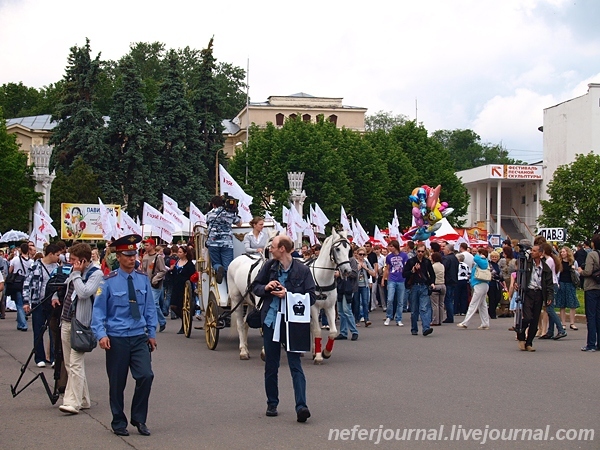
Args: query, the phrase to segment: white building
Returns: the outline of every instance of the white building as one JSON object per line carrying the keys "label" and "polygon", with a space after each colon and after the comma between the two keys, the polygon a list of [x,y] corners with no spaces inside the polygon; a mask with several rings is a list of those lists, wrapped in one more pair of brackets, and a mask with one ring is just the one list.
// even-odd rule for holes
{"label": "white building", "polygon": [[590,83],[586,94],[544,109],[543,124],[543,159],[547,176],[543,179],[542,200],[549,200],[546,191],[548,183],[552,180],[553,173],[559,166],[572,163],[577,154],[587,154],[592,152],[600,155],[600,83]]}

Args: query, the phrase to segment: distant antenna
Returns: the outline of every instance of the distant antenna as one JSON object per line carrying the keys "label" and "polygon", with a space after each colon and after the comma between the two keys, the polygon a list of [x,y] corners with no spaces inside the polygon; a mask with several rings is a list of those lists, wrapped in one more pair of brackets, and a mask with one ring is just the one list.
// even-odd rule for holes
{"label": "distant antenna", "polygon": [[418,125],[418,101],[416,97],[415,100],[415,124]]}

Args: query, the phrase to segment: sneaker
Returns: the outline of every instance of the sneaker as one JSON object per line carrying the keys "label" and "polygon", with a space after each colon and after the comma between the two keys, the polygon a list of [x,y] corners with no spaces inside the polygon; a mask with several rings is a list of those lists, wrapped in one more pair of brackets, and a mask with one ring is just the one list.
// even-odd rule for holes
{"label": "sneaker", "polygon": [[217,270],[215,280],[217,284],[221,284],[223,280],[225,272],[223,266],[220,266]]}
{"label": "sneaker", "polygon": [[371,325],[371,321],[367,320],[365,323],[365,327],[367,327]]}
{"label": "sneaker", "polygon": [[330,327],[327,325],[323,325],[322,324],[321,329],[326,330],[330,330]]}
{"label": "sneaker", "polygon": [[428,330],[423,331],[423,336],[427,336],[431,334],[432,332],[433,334],[433,329],[431,328],[426,329]]}
{"label": "sneaker", "polygon": [[269,405],[266,412],[266,416],[271,417],[279,416],[278,415],[277,407],[273,405]]}
{"label": "sneaker", "polygon": [[355,334],[352,334],[351,340],[354,341],[358,340],[359,335],[357,333],[353,333]]}
{"label": "sneaker", "polygon": [[551,339],[558,340],[562,338],[567,336],[567,333],[563,331],[564,332],[560,332],[554,337]]}
{"label": "sneaker", "polygon": [[462,323],[459,323],[458,322],[457,327],[466,329],[468,327]]}
{"label": "sneaker", "polygon": [[418,332],[416,331],[411,331],[411,334],[414,336],[418,335]]}
{"label": "sneaker", "polygon": [[365,320],[366,319],[362,318],[361,317],[360,322],[364,322]]}
{"label": "sneaker", "polygon": [[537,350],[534,347],[530,346],[526,346],[526,351],[530,352],[534,352]]}
{"label": "sneaker", "polygon": [[384,323],[385,326],[389,326],[390,322],[390,319],[388,318],[386,318],[384,322]]}
{"label": "sneaker", "polygon": [[581,348],[581,351],[590,352],[595,352],[596,350],[596,349],[592,347],[592,348],[585,346]]}
{"label": "sneaker", "polygon": [[79,412],[75,407],[68,405],[62,405],[58,407],[60,411],[69,414],[78,414]]}
{"label": "sneaker", "polygon": [[482,325],[477,328],[480,330],[488,330],[489,328],[489,326],[484,326]]}
{"label": "sneaker", "polygon": [[399,320],[396,324],[397,326],[402,327],[405,325],[400,321]]}
{"label": "sneaker", "polygon": [[46,363],[43,361],[41,361],[37,363],[37,367],[41,368],[46,367]]}

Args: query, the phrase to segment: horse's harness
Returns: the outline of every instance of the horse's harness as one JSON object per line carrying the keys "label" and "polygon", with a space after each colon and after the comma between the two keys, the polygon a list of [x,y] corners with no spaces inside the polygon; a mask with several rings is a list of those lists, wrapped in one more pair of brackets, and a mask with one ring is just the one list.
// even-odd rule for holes
{"label": "horse's harness", "polygon": [[348,240],[342,237],[334,243],[332,243],[329,255],[330,259],[335,265],[335,267],[324,267],[315,265],[317,260],[314,258],[307,261],[305,263],[309,268],[311,270],[316,287],[316,294],[317,300],[324,300],[328,297],[326,293],[336,289],[336,284],[335,277],[332,284],[325,286],[319,286],[314,269],[330,270],[334,271],[339,269],[342,265],[349,264],[349,261],[345,261],[341,263],[338,263],[334,255],[335,250],[338,250],[338,247],[343,246],[350,245]]}

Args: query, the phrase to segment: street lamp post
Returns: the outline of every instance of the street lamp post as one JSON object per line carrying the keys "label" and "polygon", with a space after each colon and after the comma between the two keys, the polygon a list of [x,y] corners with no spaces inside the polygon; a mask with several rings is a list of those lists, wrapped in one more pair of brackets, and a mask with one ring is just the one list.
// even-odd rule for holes
{"label": "street lamp post", "polygon": [[[294,208],[297,210],[301,217],[303,217],[303,205],[306,198],[306,194],[304,190],[302,190],[302,186],[305,174],[304,172],[288,172],[287,174],[290,188],[292,192],[291,193],[290,200],[292,203]],[[302,244],[302,232],[298,232],[297,235],[295,244],[296,248],[300,248]]]}

